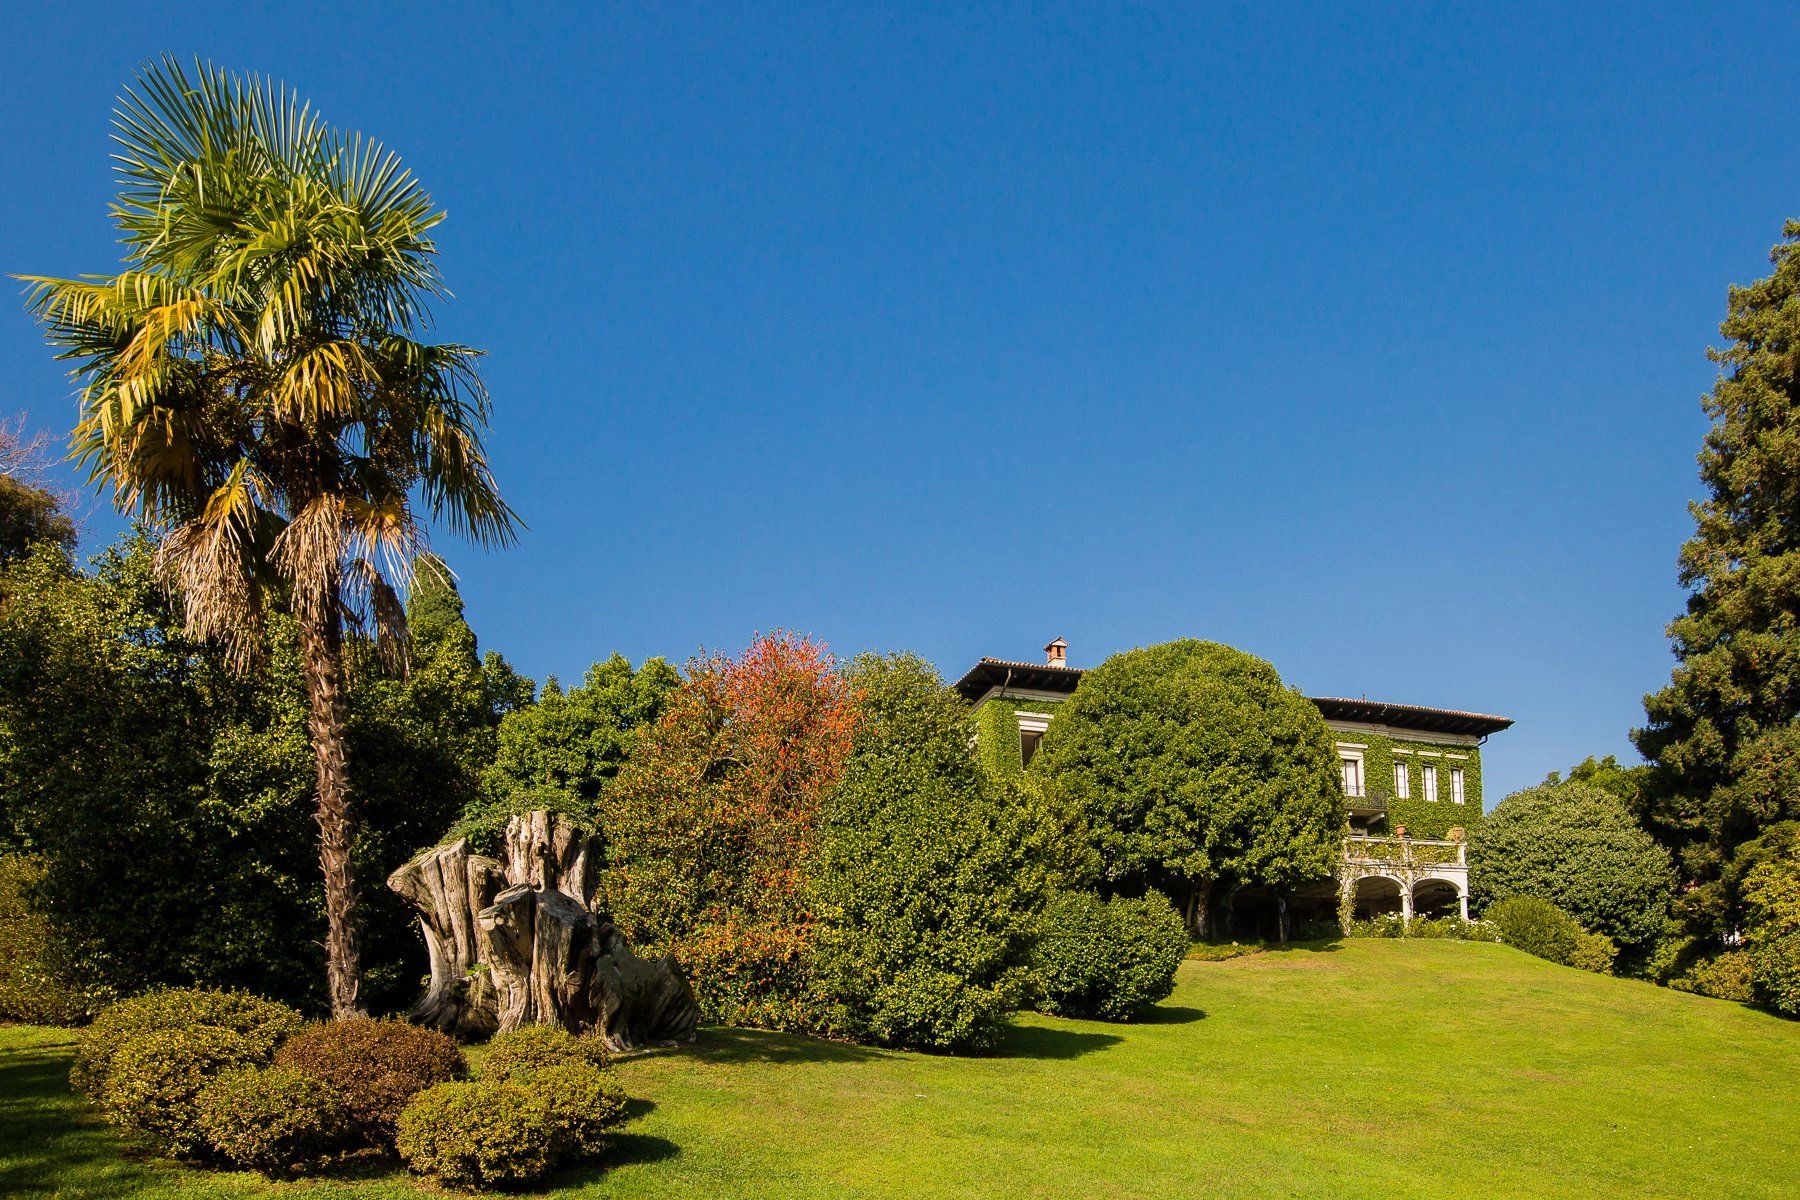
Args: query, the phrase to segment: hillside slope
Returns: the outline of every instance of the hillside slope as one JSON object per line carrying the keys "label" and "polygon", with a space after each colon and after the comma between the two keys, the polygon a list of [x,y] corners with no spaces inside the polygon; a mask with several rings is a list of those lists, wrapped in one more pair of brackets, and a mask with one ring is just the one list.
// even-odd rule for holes
{"label": "hillside slope", "polygon": [[[879,1052],[771,1034],[712,1030],[695,1052],[638,1059],[619,1068],[630,1090],[650,1103],[619,1144],[620,1166],[564,1178],[562,1194],[616,1197],[1313,1197],[1791,1197],[1800,1192],[1800,1026],[1741,1007],[1556,967],[1503,947],[1445,942],[1360,941],[1183,967],[1178,989],[1151,1024],[1124,1027],[1023,1016],[1003,1056],[974,1060]],[[0,1193],[11,1195],[56,1178],[68,1196],[234,1195],[270,1192],[319,1199],[420,1194],[403,1178],[341,1179],[295,1190],[120,1161],[109,1133],[71,1124],[73,1105],[55,1104],[45,1082],[66,1038],[31,1030],[0,1030]]]}

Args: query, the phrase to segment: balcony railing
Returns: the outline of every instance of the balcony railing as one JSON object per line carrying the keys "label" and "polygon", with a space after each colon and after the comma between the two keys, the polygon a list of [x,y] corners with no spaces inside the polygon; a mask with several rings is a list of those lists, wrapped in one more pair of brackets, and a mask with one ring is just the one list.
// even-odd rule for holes
{"label": "balcony railing", "polygon": [[1355,815],[1383,815],[1387,813],[1392,795],[1388,790],[1380,788],[1369,788],[1354,792],[1347,791],[1346,800],[1349,811]]}
{"label": "balcony railing", "polygon": [[1431,839],[1352,835],[1346,838],[1346,859],[1354,863],[1389,864],[1418,867],[1442,865],[1466,866],[1466,842]]}

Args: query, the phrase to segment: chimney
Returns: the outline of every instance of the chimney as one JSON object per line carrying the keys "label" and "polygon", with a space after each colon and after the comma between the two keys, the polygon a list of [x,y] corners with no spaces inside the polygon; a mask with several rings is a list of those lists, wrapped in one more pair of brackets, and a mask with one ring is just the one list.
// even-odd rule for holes
{"label": "chimney", "polygon": [[1045,647],[1046,659],[1046,665],[1054,667],[1063,667],[1067,665],[1066,658],[1067,642],[1059,636]]}

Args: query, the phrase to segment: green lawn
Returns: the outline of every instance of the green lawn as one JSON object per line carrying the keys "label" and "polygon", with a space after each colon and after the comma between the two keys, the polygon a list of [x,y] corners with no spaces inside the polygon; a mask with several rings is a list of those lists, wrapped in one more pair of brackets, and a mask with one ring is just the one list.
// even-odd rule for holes
{"label": "green lawn", "polygon": [[[771,1034],[712,1030],[693,1051],[638,1059],[619,1068],[641,1107],[612,1169],[565,1176],[558,1194],[617,1197],[1232,1197],[1792,1197],[1800,1193],[1800,1027],[1742,1007],[1551,966],[1504,947],[1448,942],[1359,941],[1183,966],[1177,991],[1149,1024],[1123,1027],[1023,1016],[1001,1057],[966,1060],[872,1051]],[[63,1088],[70,1039],[60,1031],[0,1028],[0,1196],[193,1197],[283,1194],[299,1198],[418,1196],[424,1189],[381,1169],[277,1189],[248,1176],[210,1176],[132,1157]]]}

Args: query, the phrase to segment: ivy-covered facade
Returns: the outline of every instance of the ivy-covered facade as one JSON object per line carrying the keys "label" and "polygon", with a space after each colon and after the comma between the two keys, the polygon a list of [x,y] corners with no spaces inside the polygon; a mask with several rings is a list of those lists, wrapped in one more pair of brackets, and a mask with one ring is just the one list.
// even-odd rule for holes
{"label": "ivy-covered facade", "polygon": [[[1312,699],[1336,741],[1345,795],[1346,835],[1344,864],[1336,879],[1323,882],[1308,899],[1317,907],[1339,908],[1356,915],[1467,912],[1466,835],[1484,820],[1481,751],[1486,738],[1511,726],[1508,718],[1473,712],[1330,697]],[[998,776],[1023,772],[1060,704],[1074,692],[1083,672],[1066,664],[1066,647],[1059,639],[1048,647],[1044,664],[983,658],[959,680],[955,687],[974,706],[978,754],[985,768]]]}

